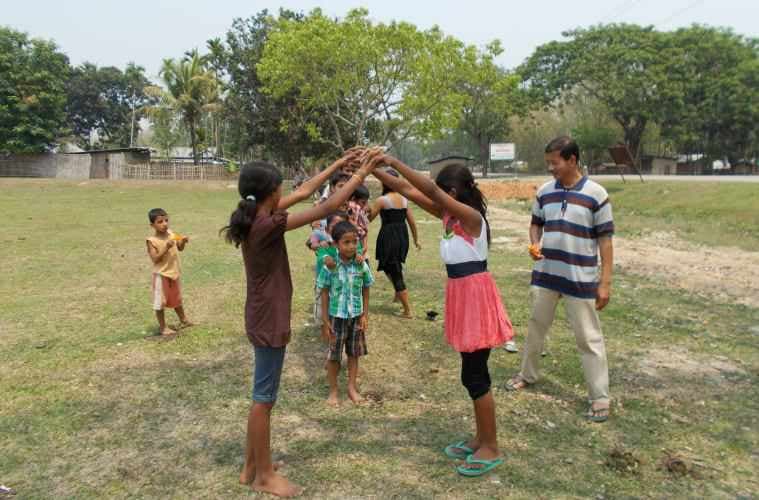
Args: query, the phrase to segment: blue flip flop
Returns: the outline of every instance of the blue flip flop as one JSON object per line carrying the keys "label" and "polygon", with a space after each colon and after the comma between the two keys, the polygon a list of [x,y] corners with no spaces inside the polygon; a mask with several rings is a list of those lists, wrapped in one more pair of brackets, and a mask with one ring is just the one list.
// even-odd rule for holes
{"label": "blue flip flop", "polygon": [[491,460],[476,459],[471,455],[466,457],[466,465],[482,465],[482,467],[475,468],[471,468],[464,465],[458,466],[456,469],[459,474],[468,477],[477,477],[485,474],[504,462],[504,458],[498,458]]}
{"label": "blue flip flop", "polygon": [[[470,456],[475,451],[467,446],[466,445],[466,441],[461,441],[456,443],[446,446],[444,450],[445,455],[450,458],[455,459],[459,459],[463,460]],[[462,450],[460,451],[453,451],[455,450]]]}

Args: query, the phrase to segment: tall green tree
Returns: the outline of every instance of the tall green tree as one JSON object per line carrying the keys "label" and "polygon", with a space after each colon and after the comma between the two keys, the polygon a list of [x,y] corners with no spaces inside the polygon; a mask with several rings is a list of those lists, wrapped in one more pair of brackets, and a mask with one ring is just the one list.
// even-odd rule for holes
{"label": "tall green tree", "polygon": [[[613,119],[607,107],[591,96],[583,93],[576,95],[571,105],[562,106],[560,110],[566,125],[569,129],[569,134],[577,141],[581,151],[581,163],[588,165],[594,165],[610,158],[608,148],[621,142],[623,137],[620,127]],[[645,138],[658,128],[652,123],[646,127],[646,132],[641,139],[641,144],[646,144]]]}
{"label": "tall green tree", "polygon": [[31,152],[42,152],[52,148],[57,139],[64,131],[65,122],[66,84],[70,71],[68,57],[60,52],[54,42],[38,39],[31,39],[24,33],[0,26],[0,152],[18,153]]}
{"label": "tall green tree", "polygon": [[223,114],[231,151],[244,158],[254,154],[281,162],[288,167],[300,165],[304,157],[318,157],[326,155],[331,150],[330,146],[313,139],[308,135],[306,124],[308,118],[317,122],[323,121],[322,117],[307,113],[303,108],[303,101],[298,98],[298,89],[292,89],[277,96],[264,92],[257,68],[270,33],[282,21],[300,22],[303,18],[302,14],[282,9],[277,16],[271,15],[266,9],[253,16],[246,19],[235,19],[223,42],[217,39],[208,41],[209,57],[225,83],[226,96]]}
{"label": "tall green tree", "polygon": [[205,60],[195,50],[179,60],[169,59],[164,60],[161,71],[161,75],[167,88],[165,99],[168,104],[181,114],[189,133],[194,163],[198,164],[198,139],[201,134],[199,128],[204,113],[214,112],[220,110],[219,97],[219,83],[214,73],[207,68]]}
{"label": "tall green tree", "polygon": [[454,89],[464,97],[463,102],[461,120],[459,125],[477,145],[479,160],[484,176],[488,175],[489,153],[489,144],[498,140],[505,140],[509,130],[509,118],[513,115],[526,111],[526,99],[521,96],[519,87],[520,79],[518,75],[509,73],[495,64],[494,59],[504,51],[499,42],[495,41],[488,45],[486,50],[482,52],[473,47],[467,47],[464,51],[459,78]]}
{"label": "tall green tree", "polygon": [[[343,19],[331,19],[317,9],[300,21],[282,20],[270,33],[257,69],[266,91],[277,98],[295,91],[302,106],[298,109],[311,136],[340,149],[370,141],[390,143],[412,135],[420,137],[437,133],[455,124],[460,101],[459,96],[451,91],[451,78],[461,45],[457,40],[444,36],[437,28],[421,32],[411,24],[400,22],[372,24],[365,9],[352,10]],[[325,118],[328,125],[324,127],[314,116]]]}
{"label": "tall green tree", "polygon": [[683,81],[673,77],[672,69],[682,53],[672,42],[672,38],[649,27],[624,24],[610,24],[564,32],[565,41],[553,41],[539,47],[520,69],[532,97],[544,105],[556,105],[560,100],[571,102],[579,95],[589,95],[607,107],[611,115],[623,130],[624,140],[634,158],[638,158],[641,142],[648,124],[652,122],[661,122],[667,114],[680,106],[683,93]]}
{"label": "tall green tree", "polygon": [[92,145],[98,147],[104,145],[119,147],[126,147],[136,143],[139,132],[139,121],[145,114],[145,108],[153,103],[152,98],[145,93],[145,88],[151,85],[142,67],[129,63],[124,71],[114,67],[99,67],[90,63],[85,63],[73,69],[67,88],[67,116],[69,125],[80,146],[89,149],[91,133],[96,132],[101,142]]}
{"label": "tall green tree", "polygon": [[146,94],[154,98],[155,102],[145,108],[145,112],[151,123],[149,139],[149,144],[159,150],[162,155],[167,158],[171,156],[173,148],[181,143],[184,137],[182,126],[182,116],[175,108],[175,104],[173,99],[163,88],[156,86],[150,86],[145,89]]}
{"label": "tall green tree", "polygon": [[671,34],[674,45],[681,50],[682,56],[676,62],[672,76],[682,80],[684,87],[684,96],[681,107],[664,117],[663,132],[682,153],[702,153],[712,158],[748,158],[757,153],[757,141],[759,137],[759,40],[745,38],[725,29],[694,25],[687,28],[682,28]]}

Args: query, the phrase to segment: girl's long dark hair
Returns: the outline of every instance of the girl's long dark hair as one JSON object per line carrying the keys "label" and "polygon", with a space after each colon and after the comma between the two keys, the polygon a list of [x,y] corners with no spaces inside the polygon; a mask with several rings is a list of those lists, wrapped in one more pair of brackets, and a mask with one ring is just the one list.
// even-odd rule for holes
{"label": "girl's long dark hair", "polygon": [[473,176],[471,172],[466,166],[460,165],[449,165],[440,171],[435,180],[437,186],[446,192],[450,192],[452,188],[455,189],[457,201],[465,204],[477,210],[483,217],[486,224],[488,246],[491,241],[491,236],[489,223],[487,219],[487,200],[476,184]]}
{"label": "girl's long dark hair", "polygon": [[[383,196],[389,193],[396,192],[392,188],[384,184],[382,184],[382,196]],[[398,172],[395,169],[389,168],[385,170],[386,173],[393,176],[394,177],[398,178],[400,177]]]}
{"label": "girl's long dark hair", "polygon": [[236,209],[231,213],[229,225],[221,229],[220,233],[224,235],[226,241],[238,247],[247,239],[255,217],[257,204],[264,201],[275,192],[282,183],[283,177],[276,167],[266,162],[256,161],[244,165],[240,172],[238,184],[238,190],[241,198]]}

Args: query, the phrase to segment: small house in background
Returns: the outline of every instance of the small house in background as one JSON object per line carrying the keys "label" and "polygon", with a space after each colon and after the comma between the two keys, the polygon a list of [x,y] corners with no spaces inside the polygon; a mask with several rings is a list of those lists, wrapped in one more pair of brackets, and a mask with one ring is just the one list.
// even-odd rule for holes
{"label": "small house in background", "polygon": [[643,173],[654,175],[677,175],[677,165],[678,163],[676,158],[662,156],[648,155],[641,156],[641,169]]}
{"label": "small house in background", "polygon": [[469,163],[474,159],[463,156],[451,155],[427,162],[430,167],[430,177],[434,181],[441,170],[450,165],[461,165],[465,166],[471,170]]}
{"label": "small house in background", "polygon": [[151,152],[149,148],[115,148],[113,149],[91,150],[72,153],[68,154],[77,155],[89,155],[90,159],[90,167],[89,178],[94,179],[109,179],[122,177],[116,173],[116,170],[126,165],[142,165],[150,163],[151,156]]}
{"label": "small house in background", "polygon": [[126,148],[95,150],[82,150],[75,146],[68,145],[60,147],[58,152],[4,155],[0,157],[0,177],[27,177],[73,179],[115,179],[122,178],[122,171],[124,167],[136,165],[145,165],[150,163],[150,150],[146,148]]}

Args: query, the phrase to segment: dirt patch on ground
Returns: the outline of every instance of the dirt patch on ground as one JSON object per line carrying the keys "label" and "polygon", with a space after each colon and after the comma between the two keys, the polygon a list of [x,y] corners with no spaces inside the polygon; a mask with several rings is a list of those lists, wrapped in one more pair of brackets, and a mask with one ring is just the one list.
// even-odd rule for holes
{"label": "dirt patch on ground", "polygon": [[[671,288],[678,288],[724,301],[731,301],[754,307],[759,307],[759,256],[759,252],[750,252],[732,247],[705,247],[688,242],[671,233],[655,232],[645,237],[633,239],[614,237],[615,266],[629,273],[653,278]],[[489,207],[491,229],[509,231],[508,235],[494,238],[493,245],[527,252],[530,215],[501,208]]]}
{"label": "dirt patch on ground", "polygon": [[653,349],[647,352],[639,363],[639,368],[642,373],[651,377],[664,378],[669,373],[674,372],[684,378],[710,378],[714,379],[746,374],[745,370],[735,364],[723,356],[712,356],[704,358],[698,358],[686,349],[682,348],[674,348],[670,349]]}
{"label": "dirt patch on ground", "polygon": [[514,181],[506,182],[484,182],[478,183],[478,186],[488,200],[495,201],[502,201],[511,199],[524,200],[533,200],[539,185],[535,183]]}
{"label": "dirt patch on ground", "polygon": [[759,274],[759,253],[746,251],[732,247],[705,247],[685,242],[672,233],[654,233],[644,238],[638,239],[627,239],[617,238],[615,261],[625,271],[657,278],[670,287],[680,288],[711,296],[727,301],[733,301],[753,307],[759,307],[759,282],[756,278]]}

